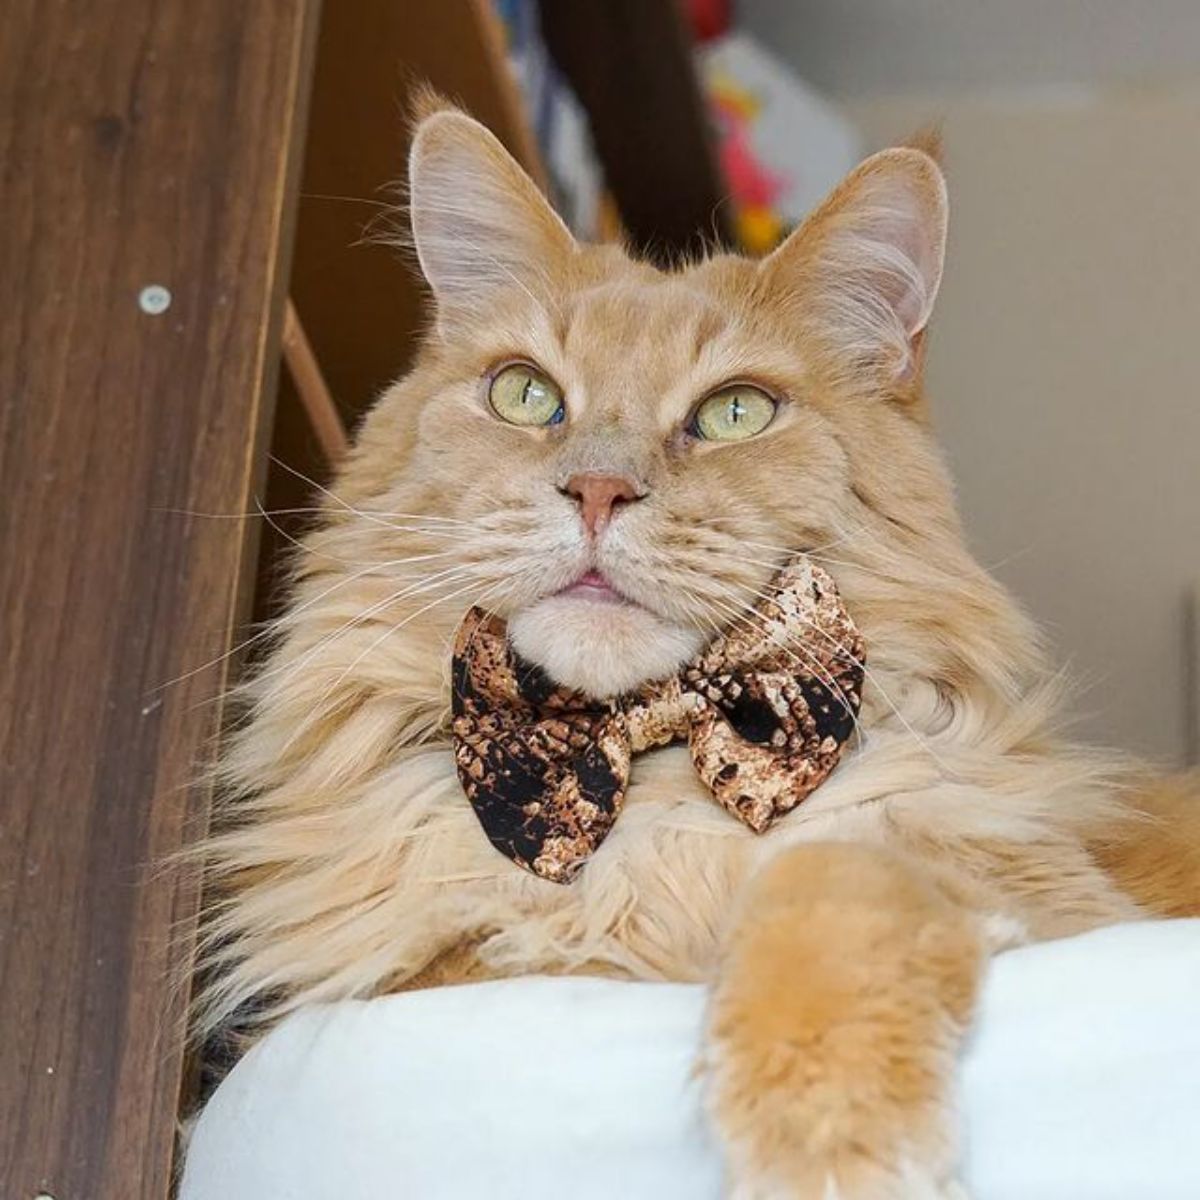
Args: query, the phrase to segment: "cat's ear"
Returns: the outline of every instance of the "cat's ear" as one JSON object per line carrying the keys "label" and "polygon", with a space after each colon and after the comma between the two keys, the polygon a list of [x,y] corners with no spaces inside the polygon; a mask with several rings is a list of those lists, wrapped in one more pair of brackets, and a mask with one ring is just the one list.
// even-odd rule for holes
{"label": "cat's ear", "polygon": [[920,363],[922,334],[930,317],[942,275],[949,209],[944,178],[933,156],[915,147],[899,147],[876,153],[851,173],[795,232],[761,266],[773,290],[795,299],[839,352],[859,367],[875,368],[897,382],[912,378]]}
{"label": "cat's ear", "polygon": [[459,110],[445,107],[424,117],[416,128],[409,155],[409,185],[412,237],[419,263],[437,301],[439,321],[485,314],[505,291],[521,295],[532,295],[576,245],[569,231],[540,191],[489,130]]}

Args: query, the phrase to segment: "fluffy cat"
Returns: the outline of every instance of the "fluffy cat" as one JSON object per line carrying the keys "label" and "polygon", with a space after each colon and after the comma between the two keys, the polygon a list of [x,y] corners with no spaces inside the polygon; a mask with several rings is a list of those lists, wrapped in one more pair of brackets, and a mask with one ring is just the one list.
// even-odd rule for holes
{"label": "fluffy cat", "polygon": [[[577,972],[712,983],[711,1014],[702,1059],[734,1196],[856,1200],[960,1196],[952,1099],[956,1059],[988,954],[1157,911],[1195,912],[1200,894],[1200,829],[1191,785],[1157,786],[1115,758],[1061,744],[1051,731],[1058,692],[1029,621],[966,550],[946,471],[927,423],[920,382],[922,341],[941,276],[947,217],[945,183],[934,159],[915,147],[886,150],[859,166],[780,248],[760,263],[722,254],[665,273],[610,246],[580,246],[492,135],[463,114],[445,108],[424,115],[410,155],[412,239],[437,310],[414,369],[384,395],[365,422],[298,560],[293,598],[266,666],[246,685],[249,714],[223,762],[230,809],[208,849],[219,894],[207,921],[208,1026],[248,1009],[267,1022],[301,1004],[502,973]],[[518,650],[559,682],[605,697],[673,670],[751,604],[782,562],[803,551],[833,574],[870,653],[859,738],[829,781],[760,839],[712,803],[679,745],[637,758],[625,809],[612,834],[570,887],[535,879],[492,849],[461,792],[447,738],[449,644],[466,607],[477,603],[505,617]]]}

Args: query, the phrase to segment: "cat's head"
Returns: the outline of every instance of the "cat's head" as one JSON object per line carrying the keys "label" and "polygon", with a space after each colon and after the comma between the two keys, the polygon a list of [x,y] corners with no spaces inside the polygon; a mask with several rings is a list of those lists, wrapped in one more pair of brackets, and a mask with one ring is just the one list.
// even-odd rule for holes
{"label": "cat's head", "polygon": [[389,392],[367,421],[344,481],[359,505],[426,516],[447,584],[461,585],[446,612],[477,602],[507,618],[516,649],[563,684],[605,697],[677,669],[714,633],[748,608],[780,564],[799,550],[879,576],[896,573],[887,556],[937,556],[938,541],[959,545],[950,492],[924,422],[919,380],[922,339],[941,277],[947,220],[944,178],[934,159],[915,147],[886,150],[865,162],[771,255],[760,262],[723,254],[667,272],[631,258],[620,247],[580,245],[494,136],[464,114],[450,109],[426,117],[415,133],[410,162],[412,239],[436,309],[415,369]]}

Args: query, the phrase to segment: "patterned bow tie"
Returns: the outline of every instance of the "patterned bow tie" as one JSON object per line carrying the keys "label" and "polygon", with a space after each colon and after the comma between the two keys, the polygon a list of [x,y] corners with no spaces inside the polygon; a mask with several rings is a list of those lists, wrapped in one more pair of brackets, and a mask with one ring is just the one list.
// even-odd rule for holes
{"label": "patterned bow tie", "polygon": [[468,613],[457,634],[453,663],[453,733],[456,762],[462,785],[489,839],[502,853],[542,878],[567,884],[608,834],[624,804],[632,754],[686,737],[697,774],[721,805],[758,834],[805,799],[834,769],[852,732],[860,705],[865,659],[863,642],[826,572],[800,558],[782,570],[758,604],[677,675],[605,704],[554,685],[539,668],[518,658],[507,641],[504,622],[475,608]]}

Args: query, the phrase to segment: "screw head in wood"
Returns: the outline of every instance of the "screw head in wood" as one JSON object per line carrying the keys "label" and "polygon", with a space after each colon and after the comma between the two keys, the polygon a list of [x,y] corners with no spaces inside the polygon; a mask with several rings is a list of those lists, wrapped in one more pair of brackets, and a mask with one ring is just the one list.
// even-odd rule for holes
{"label": "screw head in wood", "polygon": [[171,292],[164,286],[157,284],[151,284],[142,288],[138,296],[138,303],[140,310],[149,315],[156,316],[166,312],[170,306],[172,299]]}

